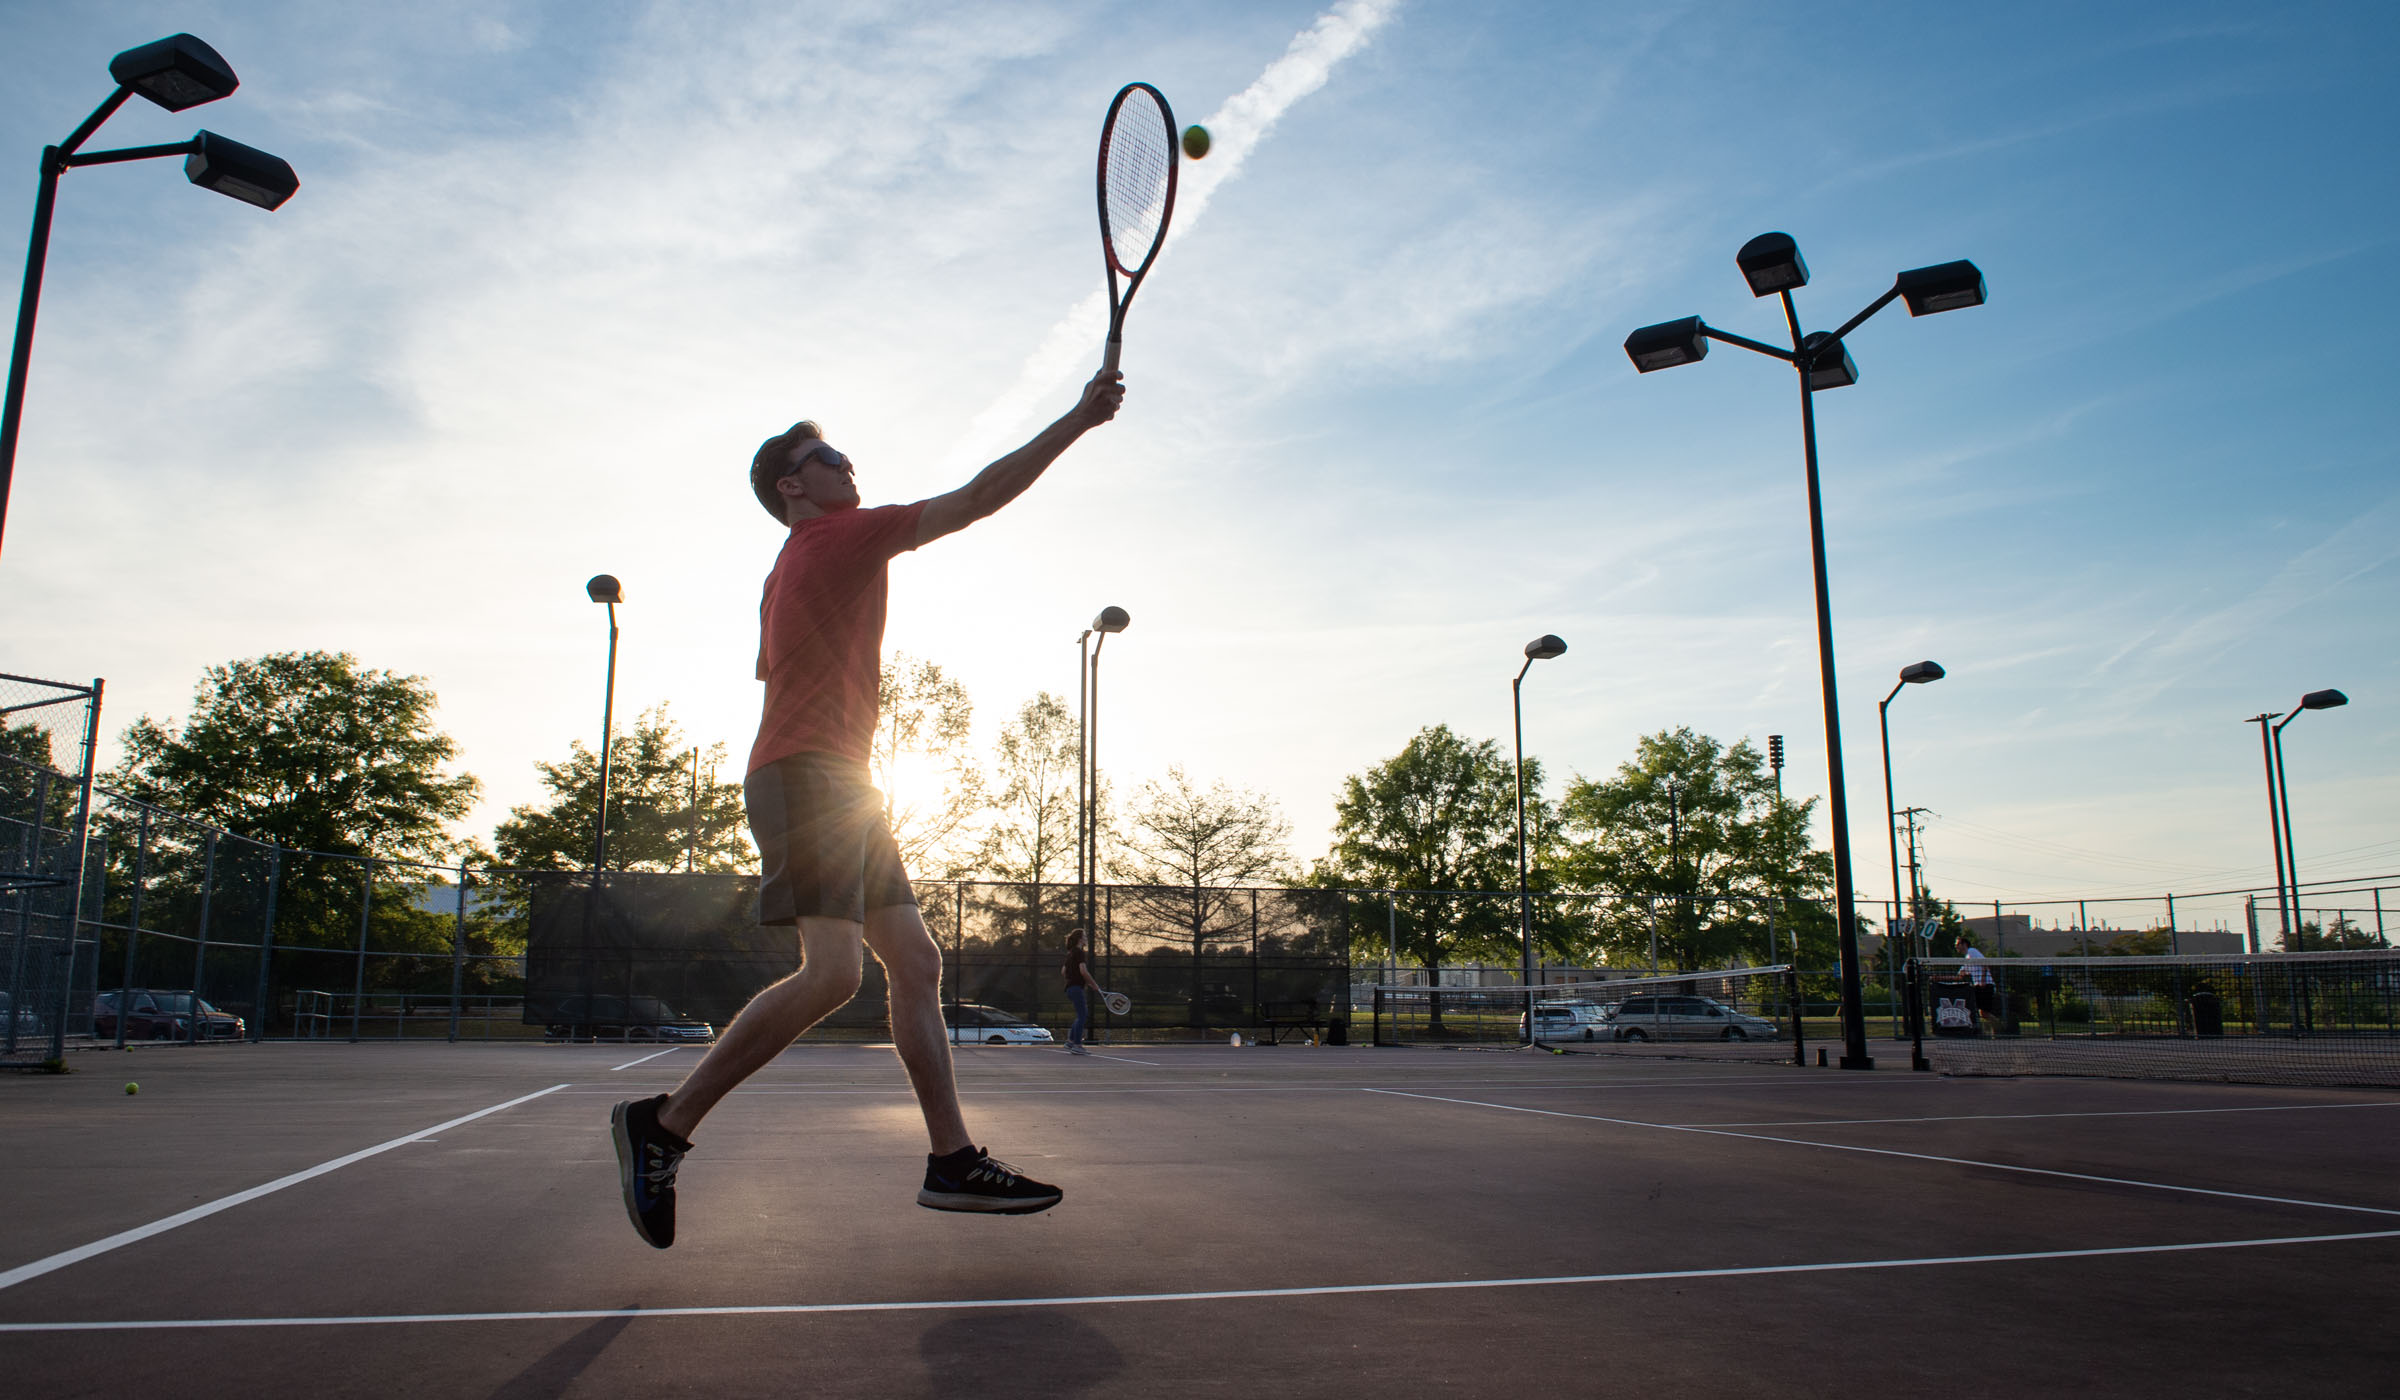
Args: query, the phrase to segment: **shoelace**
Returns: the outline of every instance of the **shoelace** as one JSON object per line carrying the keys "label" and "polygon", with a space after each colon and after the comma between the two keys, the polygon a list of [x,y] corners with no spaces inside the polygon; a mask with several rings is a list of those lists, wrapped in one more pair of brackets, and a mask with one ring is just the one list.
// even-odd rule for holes
{"label": "shoelace", "polygon": [[645,1144],[646,1164],[640,1173],[654,1195],[662,1194],[673,1187],[682,1154],[654,1142]]}
{"label": "shoelace", "polygon": [[970,1182],[979,1177],[987,1178],[1003,1188],[1014,1186],[1022,1174],[1010,1165],[987,1156],[966,1176]]}

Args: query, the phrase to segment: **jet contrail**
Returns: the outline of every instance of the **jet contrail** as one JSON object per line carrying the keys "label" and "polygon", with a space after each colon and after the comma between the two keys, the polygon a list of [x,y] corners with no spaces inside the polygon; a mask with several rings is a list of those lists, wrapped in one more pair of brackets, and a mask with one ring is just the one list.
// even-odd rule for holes
{"label": "jet contrail", "polygon": [[[1238,174],[1245,161],[1293,104],[1324,86],[1340,61],[1362,48],[1398,7],[1400,0],[1342,0],[1295,37],[1286,51],[1251,84],[1202,121],[1213,137],[1208,160],[1183,165],[1173,233],[1186,236],[1218,188]],[[950,469],[974,466],[1014,442],[1028,420],[1055,398],[1062,384],[1080,381],[1094,368],[1107,325],[1106,291],[1097,288],[1050,329],[1025,364],[1017,381],[979,414],[944,463]]]}

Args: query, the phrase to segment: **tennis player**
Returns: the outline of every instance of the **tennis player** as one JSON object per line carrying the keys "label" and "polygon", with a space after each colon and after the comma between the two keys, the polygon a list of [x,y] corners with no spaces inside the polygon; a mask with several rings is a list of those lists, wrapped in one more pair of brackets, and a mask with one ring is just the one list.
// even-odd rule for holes
{"label": "tennis player", "polygon": [[862,509],[851,460],[825,442],[819,425],[805,420],[761,444],[751,467],[751,487],[765,510],[790,532],[765,585],[757,676],[766,683],[764,713],[743,789],[750,829],[761,854],[760,923],[798,926],[803,962],[799,971],[757,994],[673,1093],[615,1105],[611,1121],[626,1208],[641,1239],[662,1250],[674,1242],[675,1175],[699,1123],[725,1095],[857,993],[864,945],[886,969],[892,1037],[926,1121],[931,1146],[918,1204],[940,1210],[1019,1214],[1043,1211],[1063,1199],[1060,1188],[1032,1180],[973,1144],[959,1105],[940,992],[941,955],[924,924],[868,771],[891,559],[988,517],[1022,494],[1082,434],[1114,418],[1125,397],[1121,374],[1105,369],[1086,383],[1076,406],[1020,448],[990,464],[962,488],[917,503]]}

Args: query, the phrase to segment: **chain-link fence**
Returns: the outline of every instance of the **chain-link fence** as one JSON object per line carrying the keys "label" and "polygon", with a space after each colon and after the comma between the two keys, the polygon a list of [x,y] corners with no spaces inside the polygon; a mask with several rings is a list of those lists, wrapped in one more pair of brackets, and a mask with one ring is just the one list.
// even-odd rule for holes
{"label": "chain-link fence", "polygon": [[0,674],[0,958],[0,1064],[21,1065],[57,1060],[96,984],[95,948],[82,935],[88,886],[85,850],[92,793],[91,782],[102,689],[98,680],[87,686]]}

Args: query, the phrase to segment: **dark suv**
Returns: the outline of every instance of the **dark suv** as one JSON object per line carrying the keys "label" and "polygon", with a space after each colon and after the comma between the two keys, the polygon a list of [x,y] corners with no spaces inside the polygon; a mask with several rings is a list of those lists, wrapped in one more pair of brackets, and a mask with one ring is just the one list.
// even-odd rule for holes
{"label": "dark suv", "polygon": [[[97,1038],[116,1039],[120,1003],[130,998],[131,1006],[125,1017],[125,1039],[182,1040],[193,1039],[191,1027],[195,998],[188,992],[135,989],[129,992],[102,992],[95,997],[93,1034]],[[198,999],[199,1021],[198,1040],[238,1040],[246,1034],[246,1021]]]}

